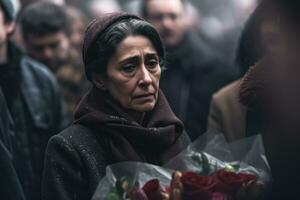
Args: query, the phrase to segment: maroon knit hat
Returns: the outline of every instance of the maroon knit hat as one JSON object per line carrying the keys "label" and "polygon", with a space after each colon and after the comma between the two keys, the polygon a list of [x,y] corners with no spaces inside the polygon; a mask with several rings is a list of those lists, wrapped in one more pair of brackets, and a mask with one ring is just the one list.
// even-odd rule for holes
{"label": "maroon knit hat", "polygon": [[93,61],[94,57],[93,53],[96,47],[96,42],[97,40],[101,35],[103,33],[111,26],[122,20],[127,19],[134,19],[143,20],[143,19],[135,15],[130,14],[122,12],[116,12],[112,13],[108,13],[104,15],[100,18],[98,19],[94,19],[88,26],[86,30],[84,39],[82,55],[83,57],[83,61],[85,65],[86,69],[88,65],[91,61]]}

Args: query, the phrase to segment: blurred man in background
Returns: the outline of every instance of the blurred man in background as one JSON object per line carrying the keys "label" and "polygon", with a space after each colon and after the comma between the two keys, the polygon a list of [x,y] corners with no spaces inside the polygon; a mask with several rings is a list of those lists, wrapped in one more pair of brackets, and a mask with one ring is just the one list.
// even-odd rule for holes
{"label": "blurred man in background", "polygon": [[30,56],[46,65],[57,76],[61,89],[63,93],[70,119],[72,119],[74,109],[78,102],[85,87],[81,58],[78,51],[72,48],[69,36],[70,34],[72,37],[72,30],[71,25],[75,25],[69,23],[66,7],[47,2],[37,2],[24,9],[21,18],[21,24],[26,48]]}
{"label": "blurred man in background", "polygon": [[25,8],[22,14],[21,22],[23,34],[24,39],[27,51],[30,56],[41,62],[51,69],[51,71],[56,72],[62,64],[68,59],[70,46],[70,42],[68,36],[68,25],[67,16],[64,7],[59,6],[52,3],[44,2],[38,2],[31,5]]}
{"label": "blurred man in background", "polygon": [[166,71],[162,74],[161,87],[165,93],[174,111],[185,124],[186,130],[192,139],[195,139],[206,131],[207,118],[209,109],[209,104],[213,93],[221,87],[235,79],[235,74],[221,59],[216,56],[204,41],[200,38],[198,34],[188,29],[187,19],[185,15],[186,9],[184,0],[148,0],[143,2],[142,9],[143,16],[153,24],[159,32],[162,39],[166,47],[167,52]]}
{"label": "blurred man in background", "polygon": [[15,135],[13,139],[14,153],[14,165],[27,199],[40,199],[40,189],[45,149],[49,138],[66,127],[68,123],[66,117],[63,106],[61,95],[58,90],[58,85],[53,75],[42,65],[29,58],[17,47],[13,43],[9,41],[9,37],[14,29],[14,14],[12,5],[10,0],[0,0],[0,84],[12,118],[13,128]]}

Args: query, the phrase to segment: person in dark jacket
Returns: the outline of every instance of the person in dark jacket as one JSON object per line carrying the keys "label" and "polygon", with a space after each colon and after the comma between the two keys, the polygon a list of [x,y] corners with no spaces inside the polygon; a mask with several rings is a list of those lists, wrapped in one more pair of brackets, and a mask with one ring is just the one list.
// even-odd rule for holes
{"label": "person in dark jacket", "polygon": [[160,34],[165,45],[167,53],[166,70],[162,76],[161,83],[161,87],[170,103],[173,110],[184,123],[188,134],[194,140],[205,132],[207,128],[207,118],[209,111],[209,105],[213,93],[222,87],[235,79],[237,74],[234,69],[228,66],[224,60],[211,50],[210,46],[194,31],[187,29],[187,23],[185,13],[185,0],[151,0],[143,2],[142,8],[143,16],[153,24]]}
{"label": "person in dark jacket", "polygon": [[85,65],[86,76],[92,82],[93,87],[81,101],[75,114],[75,123],[58,135],[52,137],[48,144],[46,156],[43,184],[43,199],[69,200],[74,199],[82,200],[91,198],[96,188],[98,183],[105,174],[106,165],[124,161],[135,161],[163,165],[187,146],[189,142],[189,138],[184,132],[183,124],[172,111],[163,93],[159,88],[159,82],[164,60],[164,50],[159,36],[155,29],[147,22],[136,16],[122,13],[113,13],[105,15],[100,19],[95,20],[88,26],[85,37],[83,51],[83,58]]}
{"label": "person in dark jacket", "polygon": [[13,139],[12,121],[7,105],[5,98],[0,87],[0,195],[1,199],[18,200],[25,200],[25,196],[15,169],[13,159],[14,159],[13,154],[13,144],[12,137]]}
{"label": "person in dark jacket", "polygon": [[9,41],[9,36],[13,30],[14,26],[13,16],[8,14],[10,11],[8,4],[12,7],[10,1],[6,0],[0,0],[1,7],[0,14],[0,61],[0,84],[13,121],[13,128],[15,135],[13,139],[14,149],[14,165],[27,199],[40,199],[40,189],[42,174],[45,149],[49,138],[53,135],[59,132],[68,125],[66,113],[63,107],[62,97],[59,91],[57,82],[53,75],[49,72],[47,68],[28,57],[17,47],[13,43]]}
{"label": "person in dark jacket", "polygon": [[87,81],[84,76],[83,65],[78,50],[72,47],[71,42],[74,30],[71,25],[77,25],[71,22],[67,13],[67,7],[61,6],[51,2],[40,1],[32,4],[24,9],[21,16],[21,26],[26,49],[29,55],[34,59],[42,63],[50,69],[55,75],[59,83],[60,89],[64,97],[64,100],[70,120],[73,120],[73,116],[75,108],[83,94],[83,92],[88,86]]}

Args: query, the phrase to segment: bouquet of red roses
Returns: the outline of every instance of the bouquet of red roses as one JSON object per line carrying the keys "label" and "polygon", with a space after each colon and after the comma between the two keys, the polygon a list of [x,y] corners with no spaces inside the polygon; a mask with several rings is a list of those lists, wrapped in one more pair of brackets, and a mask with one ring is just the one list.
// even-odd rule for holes
{"label": "bouquet of red roses", "polygon": [[251,200],[263,198],[264,194],[271,179],[269,168],[264,153],[261,137],[258,136],[246,139],[233,143],[228,144],[222,134],[211,134],[207,133],[192,144],[183,152],[168,163],[164,168],[143,163],[126,162],[113,165],[107,168],[107,175],[100,183],[92,200],[197,200]]}

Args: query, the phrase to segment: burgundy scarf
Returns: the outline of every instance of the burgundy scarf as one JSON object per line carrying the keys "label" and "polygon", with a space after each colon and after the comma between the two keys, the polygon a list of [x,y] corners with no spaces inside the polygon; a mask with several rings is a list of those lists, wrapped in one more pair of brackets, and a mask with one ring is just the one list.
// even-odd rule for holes
{"label": "burgundy scarf", "polygon": [[[183,131],[183,124],[173,113],[165,97],[161,91],[159,91],[158,100],[154,109],[150,112],[144,114],[140,114],[140,119],[134,120],[132,112],[126,110],[107,93],[93,87],[81,101],[75,113],[75,123],[84,125],[96,130],[97,134],[105,134],[109,139],[109,145],[113,158],[113,162],[130,161],[135,161],[146,162],[159,165],[163,164],[179,153],[185,148],[185,144],[179,139]],[[137,123],[137,121],[142,121],[141,123]]]}

